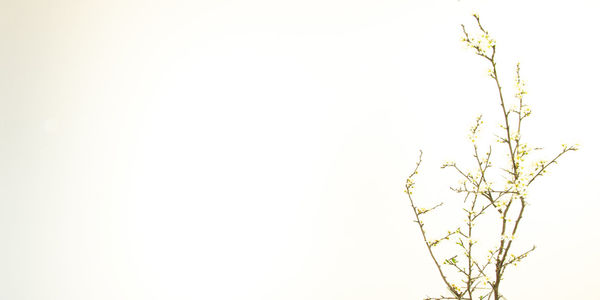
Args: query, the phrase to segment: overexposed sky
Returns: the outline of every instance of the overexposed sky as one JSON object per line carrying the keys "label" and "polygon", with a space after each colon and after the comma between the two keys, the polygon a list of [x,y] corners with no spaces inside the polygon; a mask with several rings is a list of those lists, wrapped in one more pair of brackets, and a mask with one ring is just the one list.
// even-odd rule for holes
{"label": "overexposed sky", "polygon": [[[483,112],[489,134],[499,118],[497,93],[486,74],[486,65],[460,43],[460,23],[473,25],[470,14],[476,10],[497,41],[500,76],[510,95],[514,65],[520,60],[534,114],[524,135],[532,144],[546,146],[548,156],[565,143],[580,143],[583,150],[569,155],[533,188],[521,235],[524,247],[533,243],[539,248],[514,272],[508,273],[505,286],[508,299],[595,299],[600,241],[598,182],[598,77],[600,45],[597,36],[599,5],[592,1],[385,1],[266,1],[134,1],[77,1],[3,0],[0,5],[0,299],[276,299],[297,300],[420,299],[443,292],[441,282],[423,244],[402,187],[421,148],[425,151],[422,175],[418,178],[417,199],[426,203],[441,199],[460,201],[446,188],[456,180],[451,172],[438,169],[442,160],[469,160],[467,130],[477,115]],[[432,220],[431,226],[447,226],[447,220]]]}

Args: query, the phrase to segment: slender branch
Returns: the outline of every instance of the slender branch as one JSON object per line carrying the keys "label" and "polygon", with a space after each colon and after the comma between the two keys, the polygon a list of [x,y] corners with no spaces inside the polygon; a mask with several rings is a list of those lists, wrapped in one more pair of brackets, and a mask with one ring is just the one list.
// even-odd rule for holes
{"label": "slender branch", "polygon": [[408,178],[405,186],[406,188],[406,192],[410,201],[416,220],[429,253],[442,279],[448,288],[457,299],[462,299],[459,293],[448,280],[432,250],[432,245],[428,242],[426,234],[424,229],[424,225],[420,218],[420,215],[416,206],[415,205],[411,195],[412,195],[412,188],[414,188],[414,182],[412,179],[418,172],[418,170],[422,162],[422,156],[424,152],[420,151],[419,157],[414,170]]}
{"label": "slender branch", "polygon": [[556,163],[557,163],[558,158],[559,158],[566,153],[570,151],[577,151],[579,147],[575,146],[569,146],[571,147],[566,147],[548,163],[542,166],[536,174],[527,182],[527,186],[528,186],[538,177],[542,175],[551,164]]}

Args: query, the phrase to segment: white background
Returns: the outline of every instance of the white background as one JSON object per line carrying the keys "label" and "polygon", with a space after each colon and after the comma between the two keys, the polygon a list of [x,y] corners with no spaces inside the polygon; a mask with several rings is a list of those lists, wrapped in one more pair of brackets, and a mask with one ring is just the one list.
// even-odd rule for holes
{"label": "white background", "polygon": [[[446,188],[457,178],[438,168],[445,159],[468,160],[466,132],[476,115],[483,112],[489,134],[499,113],[497,95],[484,63],[460,43],[460,23],[473,25],[470,14],[476,10],[497,40],[501,79],[509,89],[515,62],[521,61],[534,114],[525,135],[533,144],[547,146],[548,156],[559,149],[561,143],[580,143],[583,150],[569,155],[533,188],[521,235],[524,245],[537,244],[538,250],[505,279],[505,295],[510,299],[596,299],[599,229],[598,122],[598,5],[593,1],[338,1],[334,0],[280,1],[2,1],[0,5],[0,289],[0,299],[419,299],[427,295],[436,296],[444,290],[412,218],[402,185],[414,164],[419,148],[425,151],[422,176],[418,178],[417,199],[460,201]],[[447,220],[431,221],[431,226],[446,226]]]}

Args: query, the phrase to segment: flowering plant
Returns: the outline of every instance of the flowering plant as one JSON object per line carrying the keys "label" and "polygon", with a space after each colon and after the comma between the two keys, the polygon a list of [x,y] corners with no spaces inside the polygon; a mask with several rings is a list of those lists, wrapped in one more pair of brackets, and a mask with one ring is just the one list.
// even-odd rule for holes
{"label": "flowering plant", "polygon": [[[505,272],[509,266],[515,266],[534,250],[535,246],[523,251],[516,252],[514,247],[519,227],[527,207],[527,190],[536,179],[545,174],[550,166],[557,163],[558,159],[568,152],[579,150],[577,145],[570,146],[563,144],[561,150],[549,160],[533,160],[531,154],[542,148],[533,148],[524,142],[521,132],[526,119],[531,116],[531,109],[524,99],[527,92],[520,74],[520,64],[516,64],[514,104],[509,108],[499,78],[496,59],[496,42],[482,25],[478,14],[473,14],[477,27],[475,35],[471,33],[462,25],[463,36],[462,41],[479,56],[489,63],[488,75],[494,81],[498,94],[503,119],[499,126],[501,134],[496,135],[496,145],[487,147],[487,151],[481,151],[478,139],[483,123],[482,116],[477,117],[476,121],[469,131],[469,140],[472,146],[475,169],[469,171],[450,160],[441,166],[455,170],[460,178],[459,184],[450,188],[455,192],[463,196],[465,218],[462,225],[457,228],[450,230],[439,238],[432,238],[426,233],[424,217],[442,205],[443,202],[429,208],[418,207],[414,201],[415,179],[422,161],[422,150],[415,168],[405,182],[405,190],[419,228],[428,251],[450,295],[435,298],[427,297],[426,300],[454,299],[472,300],[477,299],[503,299],[500,288]],[[495,243],[489,248],[481,250],[475,237],[476,225],[489,210],[494,216],[491,220],[496,231],[485,236],[496,236]],[[457,254],[444,258],[433,249],[449,241],[458,248]],[[506,154],[506,158],[497,163],[492,155],[492,151],[497,149]]]}

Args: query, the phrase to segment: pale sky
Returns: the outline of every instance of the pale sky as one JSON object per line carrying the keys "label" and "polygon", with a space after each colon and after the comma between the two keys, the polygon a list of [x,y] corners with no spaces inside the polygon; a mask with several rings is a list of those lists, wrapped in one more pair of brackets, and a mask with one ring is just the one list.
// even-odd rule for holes
{"label": "pale sky", "polygon": [[[413,167],[419,148],[426,154],[415,197],[421,202],[462,201],[447,189],[458,178],[438,167],[445,160],[469,160],[467,131],[476,116],[482,112],[490,135],[500,114],[496,90],[486,74],[486,64],[460,43],[460,23],[473,25],[470,14],[476,10],[497,42],[500,78],[509,89],[515,63],[520,60],[534,114],[524,136],[551,156],[564,143],[580,143],[582,150],[567,156],[533,187],[520,238],[525,246],[534,244],[539,248],[505,279],[507,299],[597,299],[600,239],[599,196],[598,90],[600,7],[595,1],[404,1],[400,0],[210,1],[78,1],[2,0],[0,8],[0,298],[13,300],[148,299],[222,299],[299,300],[420,299],[443,292],[442,283],[421,239],[402,186]],[[430,226],[446,226],[449,220],[439,219]]]}

